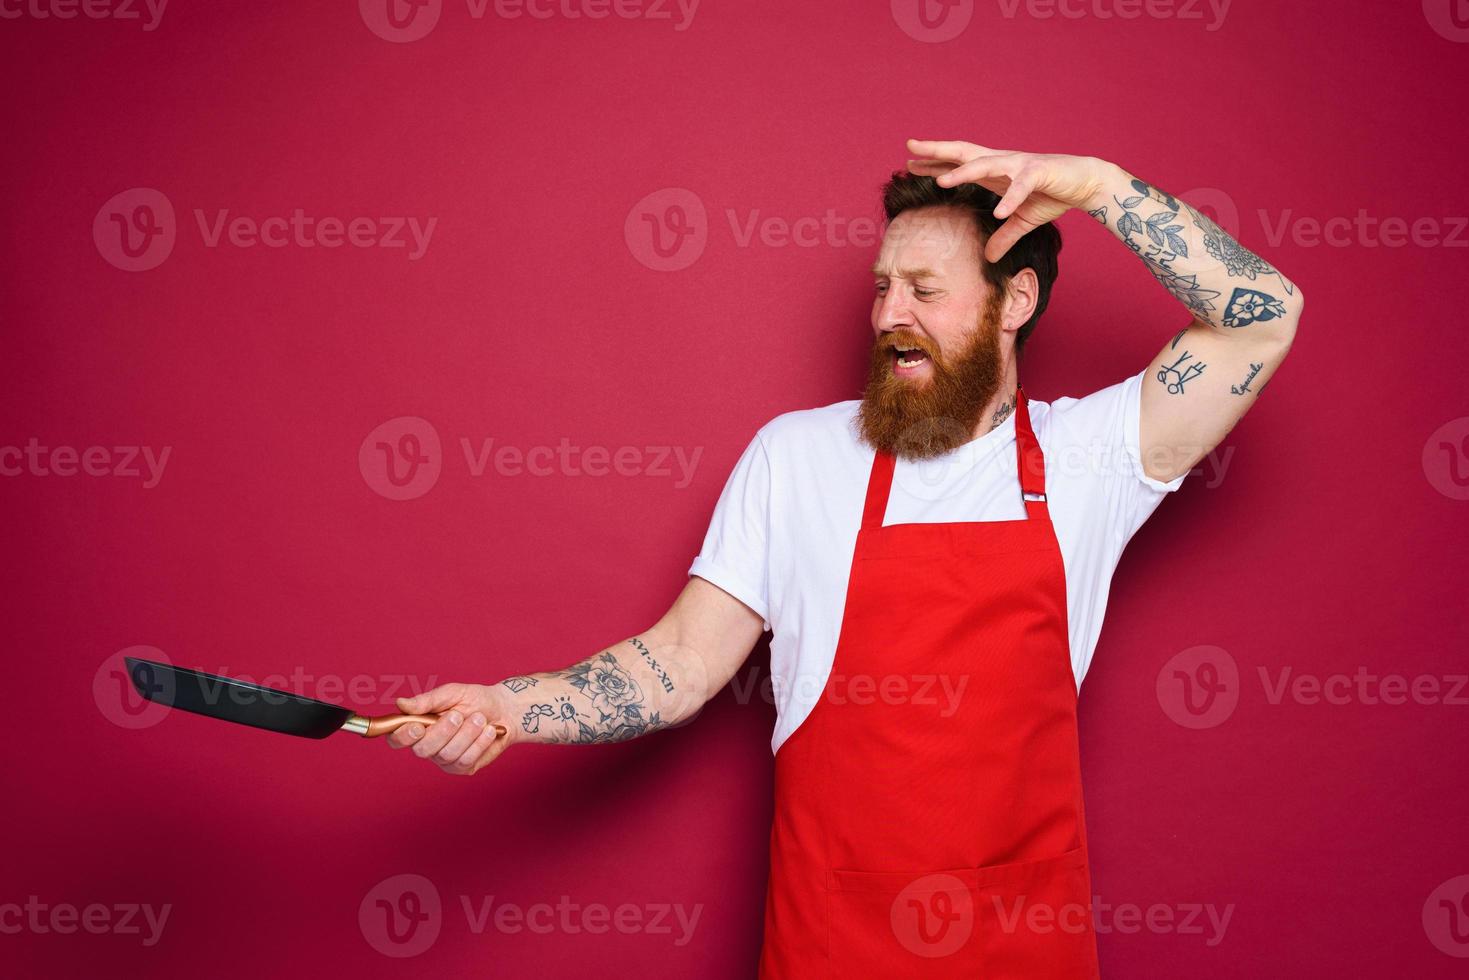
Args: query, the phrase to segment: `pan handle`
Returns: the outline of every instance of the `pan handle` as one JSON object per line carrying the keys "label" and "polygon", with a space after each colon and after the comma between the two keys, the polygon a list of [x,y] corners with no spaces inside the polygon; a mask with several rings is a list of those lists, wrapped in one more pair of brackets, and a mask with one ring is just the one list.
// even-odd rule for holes
{"label": "pan handle", "polygon": [[[358,734],[367,738],[372,738],[386,735],[405,725],[415,722],[430,725],[439,720],[437,715],[410,715],[398,714],[373,717],[368,717],[352,714],[342,726],[342,730]],[[504,726],[495,723],[496,737],[502,737],[508,733]]]}

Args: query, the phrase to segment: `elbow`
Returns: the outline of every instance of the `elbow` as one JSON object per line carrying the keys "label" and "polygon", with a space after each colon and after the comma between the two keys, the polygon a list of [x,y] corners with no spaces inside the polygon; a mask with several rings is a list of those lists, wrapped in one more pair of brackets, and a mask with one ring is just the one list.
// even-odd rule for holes
{"label": "elbow", "polygon": [[1301,317],[1304,309],[1304,291],[1300,286],[1296,286],[1292,301],[1288,307],[1288,319],[1292,334]]}
{"label": "elbow", "polygon": [[1279,348],[1279,356],[1283,358],[1290,348],[1294,340],[1304,308],[1304,293],[1297,285],[1293,292],[1286,300],[1284,315],[1278,316],[1271,332],[1271,338]]}

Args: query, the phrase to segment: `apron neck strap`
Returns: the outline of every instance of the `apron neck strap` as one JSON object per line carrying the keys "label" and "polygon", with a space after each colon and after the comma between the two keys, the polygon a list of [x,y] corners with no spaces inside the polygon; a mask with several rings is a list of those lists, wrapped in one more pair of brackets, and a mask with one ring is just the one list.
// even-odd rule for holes
{"label": "apron neck strap", "polygon": [[[1048,511],[1046,502],[1044,458],[1031,425],[1027,400],[1022,388],[1017,385],[1015,422],[1018,468],[1023,499],[1028,518],[1048,519]],[[885,516],[896,464],[895,456],[879,450],[875,455],[864,504],[862,527],[868,529],[881,527]]]}
{"label": "apron neck strap", "polygon": [[1028,519],[1047,519],[1049,515],[1046,501],[1044,457],[1033,430],[1028,409],[1028,401],[1021,386],[1017,385],[1015,422],[1017,453],[1017,464],[1020,480],[1022,495]]}
{"label": "apron neck strap", "polygon": [[882,451],[876,451],[865,500],[862,523],[864,529],[880,528],[884,519],[895,468],[895,458],[892,454]]}

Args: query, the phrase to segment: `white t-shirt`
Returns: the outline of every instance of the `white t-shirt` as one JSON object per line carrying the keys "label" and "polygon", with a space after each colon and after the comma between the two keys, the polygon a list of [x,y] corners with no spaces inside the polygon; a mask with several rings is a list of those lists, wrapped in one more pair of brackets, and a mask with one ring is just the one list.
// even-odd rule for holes
{"label": "white t-shirt", "polygon": [[[832,667],[874,451],[859,439],[856,423],[857,400],[781,415],[762,427],[736,464],[719,499],[701,551],[690,570],[754,609],[771,632],[771,671],[778,718],[772,741],[773,751],[803,722],[819,698]],[[1079,689],[1101,629],[1111,576],[1129,539],[1183,476],[1166,483],[1146,477],[1140,459],[1139,421],[1142,374],[1082,398],[1028,402],[1033,428],[1045,456],[1047,502],[1065,567],[1071,663]],[[1015,520],[1025,518],[1017,467],[1014,413],[998,428],[933,461],[898,460],[884,524]]]}

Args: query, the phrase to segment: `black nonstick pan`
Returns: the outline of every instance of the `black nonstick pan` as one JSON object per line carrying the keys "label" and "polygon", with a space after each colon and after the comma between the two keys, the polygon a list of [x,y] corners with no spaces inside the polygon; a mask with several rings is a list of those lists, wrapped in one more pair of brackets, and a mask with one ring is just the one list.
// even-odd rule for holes
{"label": "black nonstick pan", "polygon": [[[127,673],[136,691],[147,700],[205,716],[305,738],[322,739],[340,730],[370,738],[385,735],[404,725],[419,721],[428,726],[439,719],[434,715],[388,715],[368,718],[341,706],[223,676],[152,661],[126,657]],[[498,737],[507,734],[503,726],[495,725]]]}

